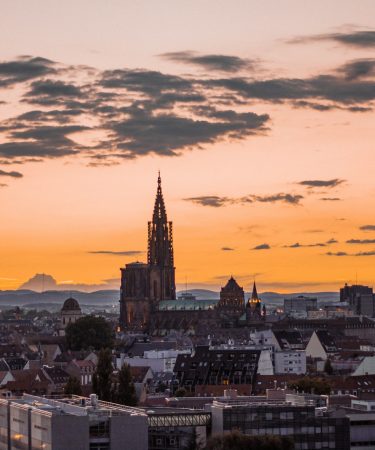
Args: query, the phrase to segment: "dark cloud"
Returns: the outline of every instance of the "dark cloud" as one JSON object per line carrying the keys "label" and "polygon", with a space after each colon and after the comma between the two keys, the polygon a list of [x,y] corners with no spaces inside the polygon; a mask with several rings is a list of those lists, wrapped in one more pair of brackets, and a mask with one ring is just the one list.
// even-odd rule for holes
{"label": "dark cloud", "polygon": [[252,248],[252,250],[266,250],[271,249],[270,245],[266,243],[265,243],[258,245]]}
{"label": "dark cloud", "polygon": [[305,186],[309,188],[333,188],[338,186],[346,181],[346,180],[335,178],[336,179],[326,180],[305,180],[298,183],[300,185]]}
{"label": "dark cloud", "polygon": [[375,225],[362,225],[364,226],[360,226],[360,230],[365,231],[375,231]]}
{"label": "dark cloud", "polygon": [[372,251],[362,252],[360,252],[351,254],[342,251],[334,253],[330,252],[327,252],[326,255],[331,256],[347,256],[358,257],[375,256],[375,250]]}
{"label": "dark cloud", "polygon": [[362,252],[357,253],[353,256],[375,256],[375,249],[374,251]]}
{"label": "dark cloud", "polygon": [[316,247],[324,247],[333,242],[330,242],[329,241],[325,243],[319,243],[305,244],[301,244],[297,242],[293,244],[289,245],[284,245],[284,248],[291,248]]}
{"label": "dark cloud", "polygon": [[233,251],[236,249],[229,247],[222,247],[221,250],[224,251]]}
{"label": "dark cloud", "polygon": [[345,252],[341,251],[337,252],[327,252],[326,255],[331,256],[340,256],[338,257],[345,256],[349,256],[349,254]]}
{"label": "dark cloud", "polygon": [[151,95],[160,94],[163,92],[178,91],[176,92],[187,91],[191,91],[193,88],[193,83],[189,80],[179,76],[164,74],[158,71],[140,70],[133,70],[119,69],[117,70],[105,71],[100,82],[101,86],[108,88],[113,88],[117,89],[122,88],[126,89],[130,91],[139,92]]}
{"label": "dark cloud", "polygon": [[9,172],[2,170],[0,170],[0,176],[3,176],[15,178],[22,178],[23,176],[23,174],[19,172],[15,171],[11,171]]}
{"label": "dark cloud", "polygon": [[45,79],[47,80],[36,81],[31,84],[31,89],[24,95],[29,96],[36,96],[59,97],[80,97],[81,93],[80,89],[72,84],[68,84],[59,80],[55,81],[49,79]]}
{"label": "dark cloud", "polygon": [[53,158],[76,154],[82,148],[69,138],[67,136],[73,133],[84,131],[89,129],[88,127],[76,125],[68,125],[66,126],[37,126],[33,128],[29,128],[15,129],[9,132],[9,136],[13,141],[0,144],[0,157],[11,159],[24,157],[39,158]]}
{"label": "dark cloud", "polygon": [[217,208],[220,207],[225,206],[229,204],[234,202],[230,199],[226,197],[212,196],[200,196],[198,197],[194,197],[186,198],[183,200],[192,202],[202,206],[208,206]]}
{"label": "dark cloud", "polygon": [[180,52],[174,52],[161,54],[160,56],[165,59],[176,62],[196,65],[208,70],[213,70],[225,72],[236,72],[242,69],[254,67],[254,62],[249,60],[243,59],[236,56],[229,55],[213,54],[200,55],[194,52],[188,51],[184,51]]}
{"label": "dark cloud", "polygon": [[[132,70],[127,68],[101,72],[77,66],[63,66],[42,58],[25,57],[14,61],[0,63],[0,86],[24,82],[20,90],[21,100],[31,109],[0,124],[0,159],[19,163],[78,154],[88,159],[87,166],[114,165],[124,160],[133,159],[144,155],[179,156],[184,152],[221,142],[244,140],[253,135],[264,135],[269,131],[270,117],[266,114],[256,114],[245,109],[253,98],[269,102],[294,104],[323,111],[337,108],[365,112],[371,109],[370,100],[375,97],[375,81],[371,79],[373,73],[372,60],[355,60],[333,70],[331,74],[302,79],[273,78],[262,80],[221,75],[215,79],[198,79],[191,76],[178,76],[144,69]],[[228,55],[201,55],[188,52],[180,52],[163,56],[229,73],[248,67],[252,62]],[[199,197],[190,200],[205,205],[218,207],[229,204],[266,203],[280,202],[295,205],[301,204],[302,194],[278,193],[270,195],[249,195],[241,198]],[[87,133],[94,140],[89,147],[76,143],[71,134],[90,130],[81,123],[92,123],[94,133]],[[80,76],[84,70],[85,77]]]}
{"label": "dark cloud", "polygon": [[355,106],[346,106],[344,107],[337,104],[325,104],[302,100],[292,101],[292,106],[295,108],[306,108],[311,109],[322,112],[336,110],[341,110],[345,111],[354,112],[365,113],[373,111],[373,107]]}
{"label": "dark cloud", "polygon": [[48,59],[37,57],[32,57],[26,56],[13,61],[0,62],[0,87],[12,86],[14,84],[26,81],[47,75],[55,72],[54,63]]}
{"label": "dark cloud", "polygon": [[332,238],[326,241],[326,242],[328,245],[333,244],[339,243],[338,242],[336,239]]}
{"label": "dark cloud", "polygon": [[343,199],[336,197],[322,197],[324,198],[320,198],[319,200],[324,201],[340,201]]}
{"label": "dark cloud", "polygon": [[103,255],[125,256],[137,256],[142,254],[145,252],[136,250],[130,251],[114,251],[104,250],[100,250],[98,251],[91,251],[87,252],[90,254]]}
{"label": "dark cloud", "polygon": [[172,113],[168,114],[155,114],[142,110],[135,110],[122,120],[112,121],[106,125],[112,130],[112,137],[118,150],[124,151],[125,155],[134,156],[145,155],[151,153],[167,156],[176,156],[184,149],[200,148],[204,144],[211,144],[225,138],[236,140],[243,139],[248,136],[265,132],[265,124],[269,119],[269,115],[259,115],[252,113],[241,114],[236,112],[231,119],[227,118],[213,122],[202,118],[198,120],[188,117],[182,117]]}
{"label": "dark cloud", "polygon": [[250,195],[242,197],[236,198],[223,197],[215,196],[203,196],[187,198],[183,200],[188,201],[204,206],[221,207],[233,204],[246,204],[259,202],[262,203],[274,203],[278,202],[285,203],[293,205],[299,205],[301,200],[304,196],[292,194],[278,193],[279,194],[265,195],[261,196],[257,195]]}
{"label": "dark cloud", "polygon": [[339,43],[346,46],[360,48],[368,48],[375,47],[375,31],[371,30],[356,30],[348,32],[320,34],[311,36],[297,37],[288,41],[289,43],[294,44],[300,44],[312,42],[327,41],[331,41]]}
{"label": "dark cloud", "polygon": [[371,244],[375,244],[375,239],[350,239],[345,242],[348,244],[365,244],[363,245]]}
{"label": "dark cloud", "polygon": [[304,246],[297,242],[295,243],[290,245],[286,245],[283,247],[288,248],[300,248]]}
{"label": "dark cloud", "polygon": [[33,110],[20,115],[17,118],[17,120],[25,123],[30,122],[43,122],[47,119],[65,123],[69,121],[73,118],[78,116],[84,113],[84,111],[80,109],[67,109],[59,110],[54,110],[45,111],[39,110]]}
{"label": "dark cloud", "polygon": [[299,101],[308,99],[332,101],[341,104],[347,104],[368,102],[375,99],[375,81],[371,80],[349,80],[344,77],[336,75],[328,75],[324,74],[309,78],[304,79],[292,78],[280,78],[261,80],[251,80],[244,78],[211,79],[203,82],[206,86],[214,88],[221,88],[235,92],[246,99],[255,99],[278,103],[284,101]]}
{"label": "dark cloud", "polygon": [[260,196],[258,195],[250,196],[251,200],[255,202],[268,203],[282,202],[294,205],[296,205],[300,204],[300,199],[301,201],[304,197],[301,195],[293,194],[279,193],[277,194]]}
{"label": "dark cloud", "polygon": [[375,59],[359,59],[357,60],[351,61],[340,67],[338,71],[343,73],[346,79],[351,80],[355,80],[369,77],[375,75]]}

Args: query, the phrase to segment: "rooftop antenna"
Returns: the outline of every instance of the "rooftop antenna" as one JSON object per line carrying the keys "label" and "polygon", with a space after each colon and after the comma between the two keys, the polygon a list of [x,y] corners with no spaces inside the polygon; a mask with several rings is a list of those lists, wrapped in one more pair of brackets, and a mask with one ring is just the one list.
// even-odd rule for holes
{"label": "rooftop antenna", "polygon": [[187,293],[187,276],[185,276],[185,293]]}
{"label": "rooftop antenna", "polygon": [[44,293],[44,289],[45,275],[46,274],[42,273],[42,295]]}

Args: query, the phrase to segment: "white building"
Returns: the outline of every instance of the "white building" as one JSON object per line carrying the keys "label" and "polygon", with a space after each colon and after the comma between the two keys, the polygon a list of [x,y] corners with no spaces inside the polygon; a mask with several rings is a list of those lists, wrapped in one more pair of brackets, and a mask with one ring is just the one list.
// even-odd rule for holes
{"label": "white building", "polygon": [[272,359],[272,351],[268,350],[262,350],[259,357],[257,374],[262,375],[273,375],[274,373],[274,369]]}
{"label": "white building", "polygon": [[116,359],[116,366],[119,370],[125,362],[130,366],[150,367],[153,372],[168,372],[172,373],[176,360],[178,354],[189,354],[192,352],[189,350],[175,350],[171,349],[169,350],[148,350],[143,353],[143,356],[137,356],[131,357],[124,354],[120,354],[120,357]]}
{"label": "white building", "polygon": [[375,373],[375,356],[368,356],[363,359],[363,360],[357,368],[352,375],[354,376],[367,375],[374,375]]}
{"label": "white building", "polygon": [[275,352],[274,357],[275,374],[306,374],[306,352],[301,350],[297,351],[290,350],[292,351],[279,351]]}

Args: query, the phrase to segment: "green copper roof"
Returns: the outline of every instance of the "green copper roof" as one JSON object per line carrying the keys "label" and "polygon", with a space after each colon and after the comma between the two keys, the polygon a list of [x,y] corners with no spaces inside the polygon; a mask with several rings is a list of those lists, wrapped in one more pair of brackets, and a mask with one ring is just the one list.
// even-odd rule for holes
{"label": "green copper roof", "polygon": [[164,300],[159,303],[159,310],[204,310],[213,309],[219,301],[217,298],[212,300]]}

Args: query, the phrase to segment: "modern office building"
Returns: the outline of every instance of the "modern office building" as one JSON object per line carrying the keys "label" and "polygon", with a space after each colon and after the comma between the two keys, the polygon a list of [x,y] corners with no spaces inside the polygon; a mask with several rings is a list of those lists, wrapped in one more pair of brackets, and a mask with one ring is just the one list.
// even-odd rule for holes
{"label": "modern office building", "polygon": [[317,297],[308,297],[301,295],[302,296],[297,296],[284,299],[284,313],[288,315],[294,316],[305,317],[307,316],[308,311],[313,311],[317,310]]}
{"label": "modern office building", "polygon": [[47,450],[148,450],[148,418],[146,413],[139,409],[99,401],[94,394],[87,398],[75,396],[60,400],[55,400],[25,394],[21,397],[14,399],[0,399],[0,450],[11,450],[15,449],[32,450],[42,449]]}
{"label": "modern office building", "polygon": [[257,403],[214,401],[211,406],[212,420],[212,431],[214,435],[238,430],[245,434],[258,436],[267,435],[275,435],[288,436],[293,439],[296,450],[329,449],[350,450],[350,436],[349,419],[345,417],[337,418],[330,417],[320,409],[308,405],[296,406],[281,402],[277,404],[269,402]]}

